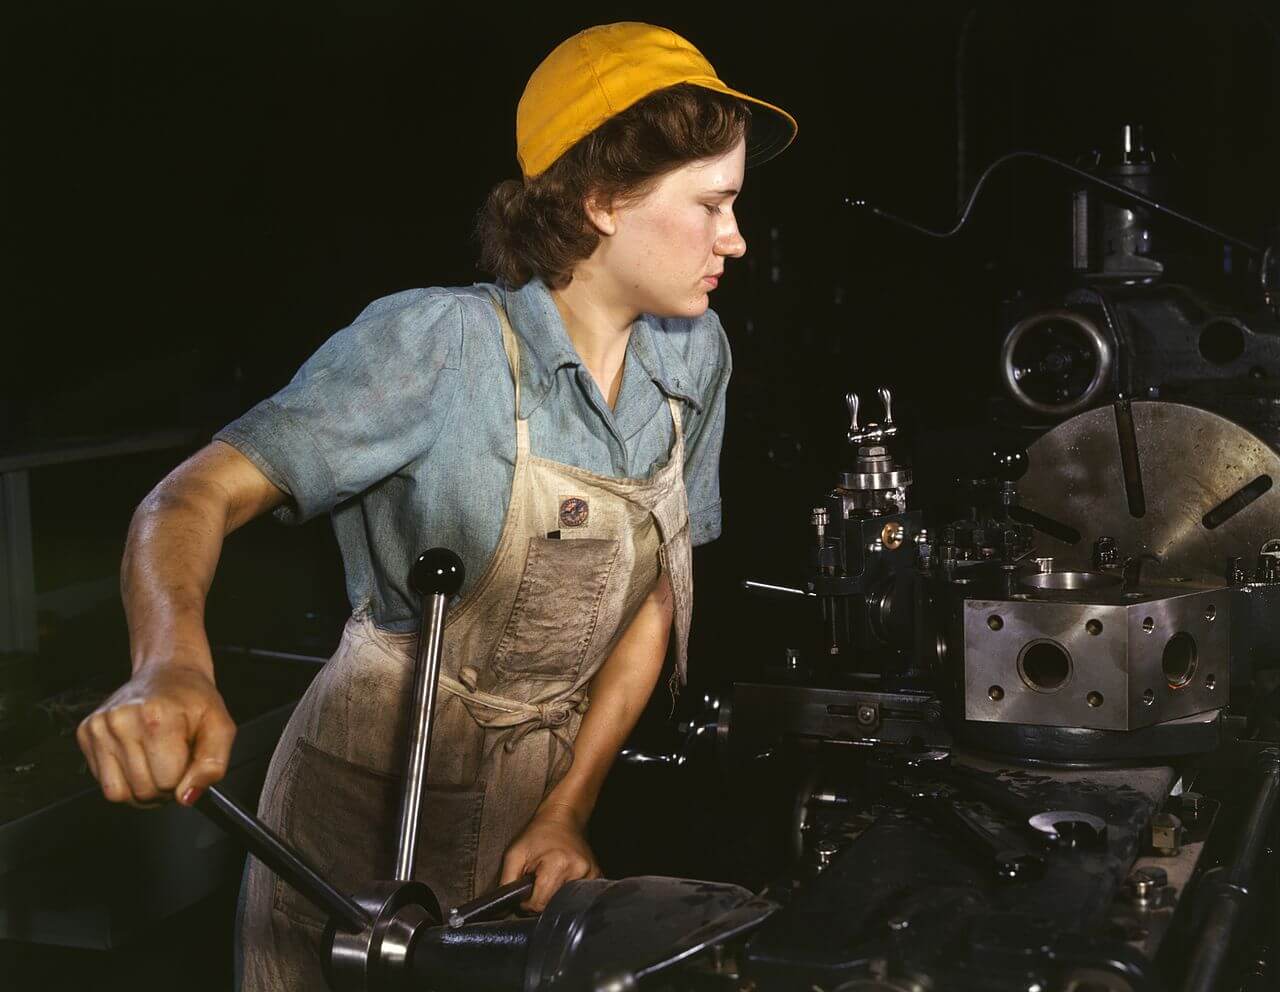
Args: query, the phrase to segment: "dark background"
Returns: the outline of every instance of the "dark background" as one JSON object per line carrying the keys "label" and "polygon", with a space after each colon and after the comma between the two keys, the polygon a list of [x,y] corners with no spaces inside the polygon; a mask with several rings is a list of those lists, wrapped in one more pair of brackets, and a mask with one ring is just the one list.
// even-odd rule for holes
{"label": "dark background", "polygon": [[[1055,283],[1067,269],[1067,187],[1042,170],[1016,166],[995,176],[963,234],[935,242],[844,207],[844,197],[860,197],[936,228],[948,228],[981,169],[1005,151],[1027,147],[1072,160],[1091,148],[1116,146],[1121,123],[1138,123],[1175,175],[1170,203],[1253,242],[1280,219],[1280,14],[1273,4],[1028,3],[806,4],[591,4],[521,8],[352,0],[346,3],[9,5],[4,30],[6,279],[0,450],[13,451],[66,440],[189,426],[199,439],[282,385],[305,358],[374,298],[405,288],[481,281],[471,234],[475,213],[491,185],[514,174],[514,110],[527,75],[558,41],[591,24],[635,18],[671,26],[701,48],[728,83],[789,109],[801,123],[798,141],[783,157],[749,173],[738,211],[748,250],[713,297],[736,355],[723,467],[724,538],[696,554],[698,600],[688,701],[731,675],[747,656],[782,649],[784,623],[737,591],[743,577],[790,579],[801,566],[810,503],[829,486],[842,458],[845,389],[893,386],[910,442],[990,418],[1001,299]],[[211,605],[211,622],[260,643],[332,645],[344,608],[340,563],[326,522],[291,530],[260,520],[232,537]],[[38,471],[32,475],[38,590],[113,580],[131,508],[185,452],[180,450]],[[1218,245],[1174,232],[1211,281],[1221,269]],[[641,737],[666,742],[666,709],[656,700]],[[122,644],[123,619],[112,605],[102,644]],[[106,650],[100,661],[126,677],[126,655]],[[978,450],[948,445],[958,471]]]}

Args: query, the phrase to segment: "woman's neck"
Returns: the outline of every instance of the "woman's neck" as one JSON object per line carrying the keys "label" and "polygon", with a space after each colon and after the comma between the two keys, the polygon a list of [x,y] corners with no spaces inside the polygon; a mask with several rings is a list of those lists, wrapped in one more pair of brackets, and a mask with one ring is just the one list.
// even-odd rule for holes
{"label": "woman's neck", "polygon": [[604,292],[603,280],[580,268],[568,286],[550,291],[573,347],[592,376],[611,409],[615,407],[621,384],[627,346],[633,324],[638,315],[634,310],[611,299],[611,294]]}

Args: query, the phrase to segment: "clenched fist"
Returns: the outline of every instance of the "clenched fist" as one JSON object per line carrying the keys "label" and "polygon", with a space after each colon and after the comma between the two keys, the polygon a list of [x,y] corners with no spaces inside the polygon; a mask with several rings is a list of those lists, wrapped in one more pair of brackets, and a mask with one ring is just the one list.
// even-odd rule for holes
{"label": "clenched fist", "polygon": [[184,805],[191,805],[207,787],[219,781],[225,774],[236,729],[211,676],[195,668],[164,664],[140,670],[77,727],[77,740],[107,800],[146,807],[176,796]]}

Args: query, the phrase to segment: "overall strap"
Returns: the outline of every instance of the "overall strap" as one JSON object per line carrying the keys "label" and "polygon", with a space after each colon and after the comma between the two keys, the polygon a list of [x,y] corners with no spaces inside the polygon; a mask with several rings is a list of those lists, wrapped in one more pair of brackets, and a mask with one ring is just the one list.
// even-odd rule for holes
{"label": "overall strap", "polygon": [[501,302],[494,294],[489,293],[490,300],[501,326],[504,347],[512,373],[515,391],[515,401],[516,419],[520,420],[520,354],[518,340],[505,309]]}
{"label": "overall strap", "polygon": [[667,399],[672,417],[674,430],[677,441],[682,441],[683,437],[683,433],[681,409],[681,402],[674,397],[669,396]]}

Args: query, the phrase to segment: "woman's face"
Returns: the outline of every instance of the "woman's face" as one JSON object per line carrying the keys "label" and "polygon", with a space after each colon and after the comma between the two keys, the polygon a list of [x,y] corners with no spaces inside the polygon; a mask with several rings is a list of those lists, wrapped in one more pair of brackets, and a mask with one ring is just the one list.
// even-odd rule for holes
{"label": "woman's face", "polygon": [[741,141],[724,155],[689,163],[660,178],[656,186],[641,198],[618,204],[596,219],[606,237],[602,238],[598,259],[618,291],[639,312],[663,316],[695,317],[707,310],[710,294],[724,270],[726,259],[742,257],[747,249],[732,210],[742,185],[745,165],[745,141]]}

